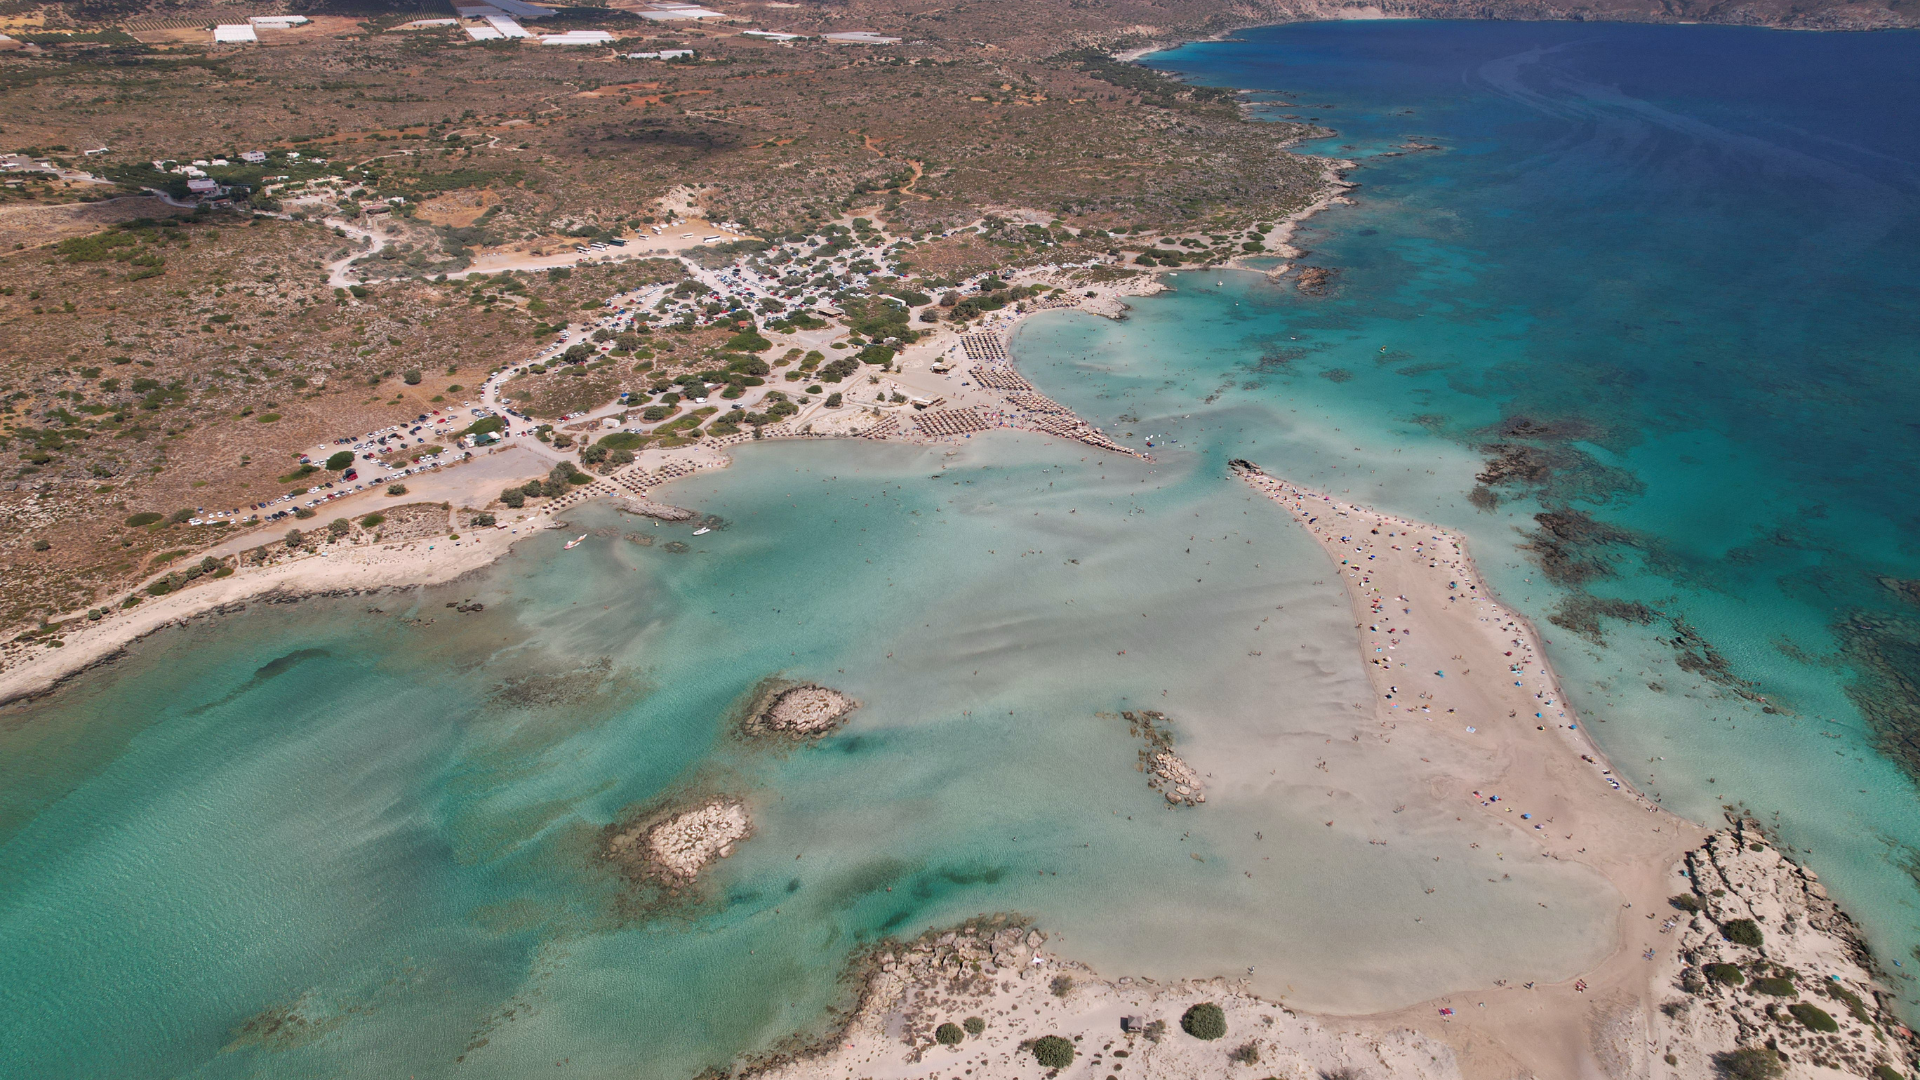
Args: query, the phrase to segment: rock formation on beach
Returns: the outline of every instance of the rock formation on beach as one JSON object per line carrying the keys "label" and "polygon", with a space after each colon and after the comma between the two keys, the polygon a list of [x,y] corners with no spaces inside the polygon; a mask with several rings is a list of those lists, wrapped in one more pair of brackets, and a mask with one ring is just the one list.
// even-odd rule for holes
{"label": "rock formation on beach", "polygon": [[609,827],[604,856],[622,865],[631,877],[655,876],[673,884],[690,884],[709,863],[730,856],[734,845],[751,835],[752,823],[745,804],[737,800],[720,798],[694,808],[646,819],[632,825]]}
{"label": "rock formation on beach", "polygon": [[1915,1058],[1913,1041],[1875,981],[1874,963],[1855,925],[1829,896],[1816,875],[1783,857],[1757,821],[1740,819],[1688,855],[1683,872],[1690,888],[1674,897],[1662,923],[1679,936],[1678,956],[1662,973],[1666,990],[1649,1043],[1682,1076],[1709,1076],[1743,1058],[1777,1063],[1800,1075],[1815,1067],[1867,1078],[1910,1074]]}

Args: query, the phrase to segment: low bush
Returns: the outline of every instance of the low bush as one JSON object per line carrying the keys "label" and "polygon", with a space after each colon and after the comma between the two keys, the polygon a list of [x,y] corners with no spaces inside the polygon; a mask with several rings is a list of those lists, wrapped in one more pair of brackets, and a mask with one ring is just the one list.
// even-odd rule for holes
{"label": "low bush", "polygon": [[1697,898],[1689,894],[1678,894],[1669,898],[1669,903],[1672,907],[1690,914],[1697,913],[1701,910],[1701,906]]}
{"label": "low bush", "polygon": [[351,531],[351,524],[345,517],[337,518],[330,522],[328,526],[329,531],[333,536],[338,537],[343,536]]}
{"label": "low bush", "polygon": [[332,471],[341,471],[352,465],[354,461],[354,455],[352,451],[339,451],[329,457],[325,463],[325,469]]}
{"label": "low bush", "polygon": [[1728,1080],[1774,1080],[1783,1074],[1784,1069],[1778,1054],[1769,1048],[1750,1047],[1714,1054],[1713,1062],[1718,1072]]}
{"label": "low bush", "polygon": [[1752,979],[1752,989],[1758,993],[1780,997],[1792,997],[1798,994],[1797,987],[1792,978],[1779,976],[1770,976]]}
{"label": "low bush", "polygon": [[1249,1042],[1237,1048],[1228,1055],[1229,1061],[1237,1064],[1252,1065],[1259,1063],[1260,1057],[1257,1043]]}
{"label": "low bush", "polygon": [[950,1022],[940,1024],[935,1032],[936,1041],[943,1045],[951,1046],[960,1044],[965,1039],[965,1033],[960,1026]]}
{"label": "low bush", "polygon": [[1052,979],[1050,985],[1051,993],[1057,997],[1064,998],[1070,995],[1075,985],[1073,978],[1069,975],[1061,974]]}
{"label": "low bush", "polygon": [[497,519],[494,514],[482,512],[474,515],[471,519],[470,524],[475,527],[491,527],[497,523]]}
{"label": "low bush", "polygon": [[1757,948],[1763,944],[1763,933],[1753,919],[1734,919],[1723,924],[1721,930],[1726,940],[1735,944]]}
{"label": "low bush", "polygon": [[405,484],[395,483],[388,486],[386,492],[390,496],[403,496],[407,494],[408,490]]}
{"label": "low bush", "polygon": [[1063,1069],[1072,1064],[1075,1056],[1075,1050],[1071,1041],[1059,1036],[1049,1035],[1038,1039],[1031,1045],[1032,1052],[1040,1065],[1050,1069]]}
{"label": "low bush", "polygon": [[367,515],[360,520],[361,527],[368,529],[373,529],[384,523],[386,519],[383,514],[375,512]]}
{"label": "low bush", "polygon": [[511,509],[521,509],[525,504],[527,494],[520,488],[510,488],[502,491],[499,498],[501,502]]}
{"label": "low bush", "polygon": [[133,528],[143,527],[163,520],[163,515],[156,512],[141,512],[130,516],[125,521],[126,526]]}
{"label": "low bush", "polygon": [[1709,980],[1725,985],[1734,986],[1742,985],[1746,981],[1744,972],[1736,965],[1721,963],[1707,964],[1704,969],[1706,975]]}
{"label": "low bush", "polygon": [[1803,1002],[1790,1005],[1787,1010],[1807,1028],[1816,1032],[1830,1033],[1838,1031],[1838,1024],[1832,1016],[1817,1006]]}
{"label": "low bush", "polygon": [[1202,1040],[1218,1040],[1228,1032],[1223,1010],[1217,1004],[1206,1002],[1191,1006],[1181,1017],[1181,1027],[1187,1034]]}
{"label": "low bush", "polygon": [[984,1019],[978,1016],[969,1016],[963,1022],[963,1027],[968,1034],[977,1036],[983,1032],[986,1025]]}

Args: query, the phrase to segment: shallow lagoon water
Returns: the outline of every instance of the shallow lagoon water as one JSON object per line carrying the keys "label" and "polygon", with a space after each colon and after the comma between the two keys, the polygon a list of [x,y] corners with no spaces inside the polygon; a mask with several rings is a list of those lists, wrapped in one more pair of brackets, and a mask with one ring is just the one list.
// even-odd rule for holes
{"label": "shallow lagoon water", "polygon": [[[731,523],[706,537],[603,511],[577,515],[595,537],[570,553],[546,533],[476,580],[406,596],[267,607],[162,636],[82,686],[10,719],[10,770],[42,779],[42,803],[23,808],[0,859],[0,931],[12,945],[0,965],[0,1041],[28,1075],[329,1075],[349,1066],[510,1076],[560,1061],[588,1075],[683,1076],[815,1027],[844,993],[836,978],[860,945],[1002,911],[1036,919],[1065,951],[1116,972],[1164,976],[1256,973],[1257,984],[1303,1006],[1368,1011],[1499,978],[1560,978],[1604,948],[1611,891],[1582,868],[1501,861],[1491,831],[1445,820],[1417,795],[1444,765],[1344,738],[1365,692],[1346,604],[1317,550],[1273,507],[1207,467],[1169,470],[1029,436],[997,435],[956,450],[817,443],[745,448],[734,468],[681,483],[673,495]],[[697,896],[649,907],[595,860],[598,830],[630,808],[712,793],[745,796],[758,828]],[[773,674],[830,682],[866,703],[846,728],[805,749],[742,743],[727,725],[738,702]],[[1210,777],[1206,807],[1170,811],[1134,768],[1139,745],[1115,712],[1138,706],[1172,713],[1182,754]],[[106,761],[47,746],[58,732],[119,747]],[[444,604],[470,597],[487,610],[463,616]]]}

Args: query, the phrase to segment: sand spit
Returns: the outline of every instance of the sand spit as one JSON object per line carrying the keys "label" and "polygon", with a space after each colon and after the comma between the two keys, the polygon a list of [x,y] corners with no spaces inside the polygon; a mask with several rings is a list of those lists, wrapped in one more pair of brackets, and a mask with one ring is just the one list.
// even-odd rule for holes
{"label": "sand spit", "polygon": [[1831,900],[1813,872],[1797,866],[1781,855],[1758,821],[1736,818],[1733,826],[1688,855],[1679,887],[1660,926],[1678,939],[1678,954],[1660,966],[1666,997],[1653,1015],[1648,1043],[1679,1076],[1708,1076],[1717,1063],[1742,1050],[1770,1049],[1797,1075],[1830,1068],[1859,1077],[1873,1077],[1878,1066],[1909,1074],[1915,1062],[1913,1038],[1890,1008],[1891,997],[1877,985],[1872,958],[1852,921]]}
{"label": "sand spit", "polygon": [[1648,1075],[1614,1071],[1620,1060],[1644,1061],[1647,1018],[1668,995],[1656,975],[1676,955],[1678,942],[1647,914],[1666,911],[1676,864],[1706,839],[1701,827],[1667,813],[1616,774],[1563,697],[1531,623],[1498,603],[1467,554],[1464,539],[1431,525],[1373,511],[1269,476],[1251,462],[1235,461],[1231,468],[1249,487],[1283,506],[1324,551],[1349,592],[1358,645],[1374,696],[1371,716],[1355,718],[1381,736],[1414,743],[1426,757],[1459,762],[1456,779],[1442,782],[1442,794],[1467,813],[1498,824],[1508,833],[1506,856],[1580,863],[1600,873],[1622,898],[1610,955],[1575,979],[1448,994],[1374,1019],[1418,1030],[1453,1045],[1466,1075],[1563,1077]]}
{"label": "sand spit", "polygon": [[[1117,1076],[1190,1080],[1235,1077],[1363,1077],[1402,1080],[1451,1080],[1461,1075],[1447,1045],[1416,1033],[1312,1018],[1245,993],[1227,981],[1160,983],[1127,979],[1106,982],[1082,965],[1046,953],[1044,934],[1022,926],[932,933],[913,943],[886,947],[874,957],[863,998],[837,1039],[814,1052],[749,1071],[754,1075],[775,1080],[894,1080],[966,1073],[975,1079]],[[1204,1002],[1218,1004],[1226,1016],[1226,1037],[1206,1042],[1183,1033],[1179,1020],[1190,1006]],[[1055,1074],[1039,1064],[1029,1046],[1046,1035],[1066,1038],[1074,1045],[1075,1062]],[[937,1034],[946,1023],[958,1026],[959,1043],[942,1044]]]}
{"label": "sand spit", "polygon": [[752,820],[744,803],[736,799],[715,799],[694,808],[648,818],[634,825],[609,827],[604,856],[622,865],[631,877],[655,876],[672,884],[691,884],[708,864],[730,856],[734,846],[752,833]]}
{"label": "sand spit", "polygon": [[130,643],[193,619],[242,610],[247,602],[288,602],[308,597],[341,596],[447,582],[483,568],[507,552],[511,544],[529,535],[531,525],[510,529],[480,529],[461,534],[461,539],[423,539],[381,545],[327,545],[315,552],[266,566],[244,565],[225,578],[203,577],[190,587],[119,610],[97,623],[78,625],[64,635],[64,647],[36,653],[9,655],[0,674],[0,705],[44,695],[68,679],[119,657]]}

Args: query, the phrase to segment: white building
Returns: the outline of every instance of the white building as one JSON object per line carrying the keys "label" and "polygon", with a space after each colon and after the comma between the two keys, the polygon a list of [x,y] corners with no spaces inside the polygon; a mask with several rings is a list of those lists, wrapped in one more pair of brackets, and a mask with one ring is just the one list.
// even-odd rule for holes
{"label": "white building", "polygon": [[214,28],[214,44],[227,43],[238,44],[243,43],[258,43],[258,38],[252,24],[220,24]]}
{"label": "white building", "polygon": [[531,36],[527,30],[513,18],[503,14],[493,14],[481,16],[483,21],[497,31],[504,38],[527,38]]}
{"label": "white building", "polygon": [[286,30],[310,22],[307,17],[299,15],[269,15],[248,17],[248,23],[257,29],[263,29]]}
{"label": "white building", "polygon": [[267,156],[266,152],[254,150],[241,153],[240,157],[243,162],[251,164],[256,164],[263,163],[267,160]]}
{"label": "white building", "polygon": [[543,35],[540,39],[541,45],[603,45],[611,43],[614,39],[610,32],[602,30],[576,30],[559,34]]}

